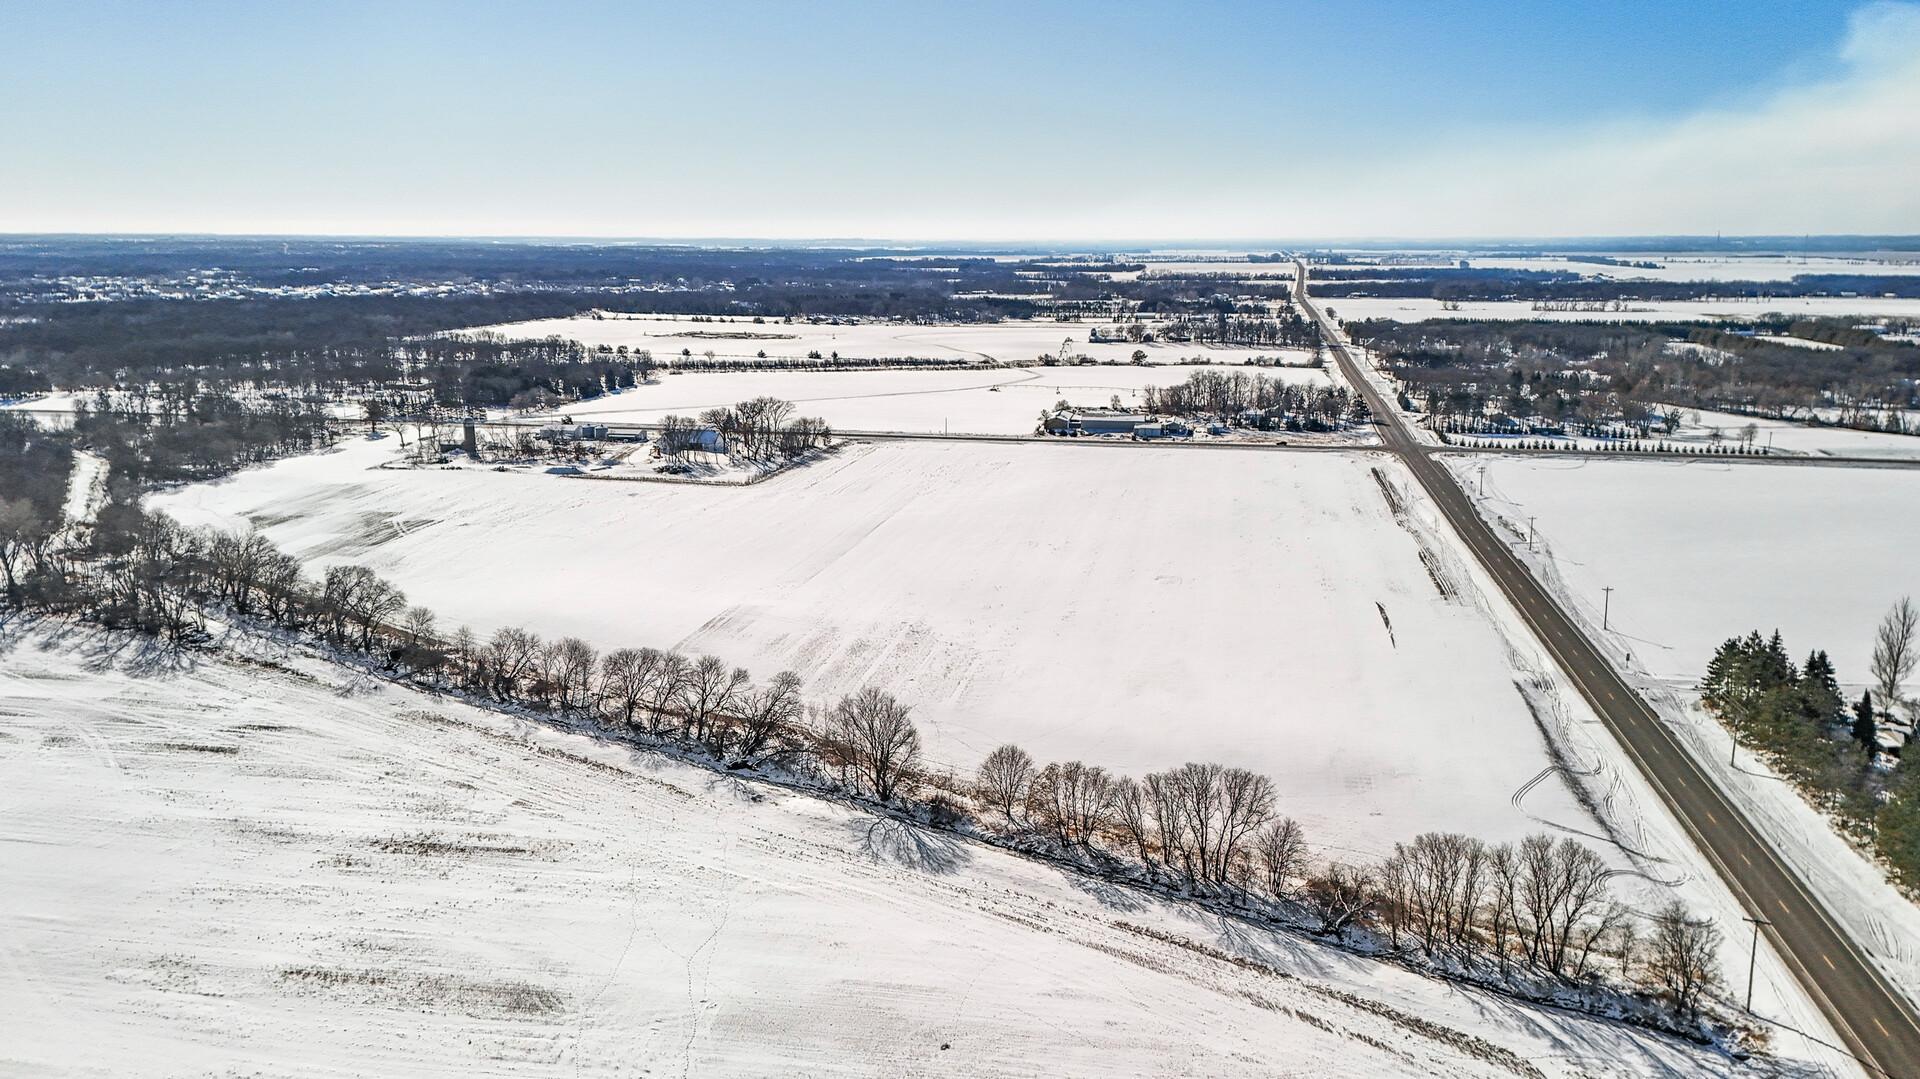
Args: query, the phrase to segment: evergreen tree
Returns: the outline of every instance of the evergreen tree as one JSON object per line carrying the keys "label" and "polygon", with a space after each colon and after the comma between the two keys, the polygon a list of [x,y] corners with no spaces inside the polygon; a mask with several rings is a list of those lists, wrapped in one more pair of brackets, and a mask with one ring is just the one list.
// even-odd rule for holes
{"label": "evergreen tree", "polygon": [[1786,652],[1780,632],[1776,629],[1761,655],[1762,688],[1773,688],[1791,685],[1796,682],[1797,676],[1794,666]]}
{"label": "evergreen tree", "polygon": [[1920,885],[1920,761],[1904,761],[1895,772],[1888,785],[1888,796],[1876,818],[1875,843],[1881,854],[1894,868],[1896,874],[1908,886]]}
{"label": "evergreen tree", "polygon": [[1816,650],[1809,655],[1799,682],[1804,714],[1822,724],[1831,723],[1842,714],[1844,703],[1830,658],[1823,650]]}
{"label": "evergreen tree", "polygon": [[1708,666],[1700,687],[1703,702],[1710,711],[1724,715],[1744,697],[1748,681],[1745,642],[1739,638],[1730,638],[1718,647]]}
{"label": "evergreen tree", "polygon": [[1877,751],[1877,735],[1874,712],[1870,690],[1866,690],[1854,708],[1855,717],[1852,727],[1852,736],[1863,748],[1870,757]]}

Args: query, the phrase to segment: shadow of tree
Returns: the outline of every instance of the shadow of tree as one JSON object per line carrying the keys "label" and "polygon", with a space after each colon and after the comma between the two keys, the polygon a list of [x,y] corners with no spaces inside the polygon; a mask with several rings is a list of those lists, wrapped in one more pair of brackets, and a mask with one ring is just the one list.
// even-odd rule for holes
{"label": "shadow of tree", "polygon": [[30,634],[34,639],[33,647],[43,651],[57,651],[77,657],[88,671],[95,673],[113,670],[135,677],[161,676],[191,671],[199,667],[200,659],[193,650],[137,634],[116,631],[73,620],[14,614],[0,620],[0,656],[22,645]]}
{"label": "shadow of tree", "polygon": [[1123,885],[1086,872],[1062,869],[1061,874],[1070,886],[1091,898],[1107,909],[1123,913],[1132,913],[1146,909],[1148,903],[1139,892]]}
{"label": "shadow of tree", "polygon": [[894,818],[882,817],[870,821],[850,820],[847,825],[859,842],[860,848],[869,858],[939,875],[952,874],[971,861],[971,856],[962,843],[950,835],[933,831]]}

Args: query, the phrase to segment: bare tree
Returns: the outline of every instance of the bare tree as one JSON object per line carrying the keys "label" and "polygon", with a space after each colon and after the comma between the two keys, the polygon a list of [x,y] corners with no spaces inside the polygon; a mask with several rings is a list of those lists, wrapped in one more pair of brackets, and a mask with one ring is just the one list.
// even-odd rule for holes
{"label": "bare tree", "polygon": [[1673,900],[1654,916],[1651,935],[1647,942],[1646,982],[1665,998],[1675,1015],[1687,1020],[1697,1019],[1703,997],[1719,988],[1720,976],[1715,960],[1721,941],[1720,931],[1710,921],[1694,919],[1679,900]]}
{"label": "bare tree", "polygon": [[477,687],[481,646],[470,627],[461,624],[446,639],[446,650],[454,664],[455,675],[470,687]]}
{"label": "bare tree", "polygon": [[1176,847],[1180,851],[1183,876],[1190,883],[1207,879],[1214,860],[1218,838],[1220,809],[1219,788],[1223,765],[1190,762],[1167,774],[1167,782],[1178,808],[1177,819],[1181,833]]}
{"label": "bare tree", "polygon": [[1365,867],[1336,862],[1328,864],[1323,871],[1308,878],[1304,892],[1308,908],[1314,912],[1320,923],[1320,933],[1332,935],[1343,934],[1349,926],[1365,923],[1375,900],[1375,880],[1372,870]]}
{"label": "bare tree", "polygon": [[542,646],[540,636],[518,627],[503,627],[493,634],[482,651],[489,685],[494,696],[502,700],[514,699],[520,681],[530,669]]}
{"label": "bare tree", "polygon": [[1507,972],[1517,921],[1518,882],[1520,874],[1520,859],[1512,844],[1503,843],[1489,849],[1487,853],[1488,887],[1487,917],[1491,945],[1503,975]]}
{"label": "bare tree", "polygon": [[211,532],[205,548],[210,568],[218,585],[218,594],[242,614],[250,613],[256,584],[262,570],[274,552],[272,545],[256,532],[250,531],[244,534]]}
{"label": "bare tree", "polygon": [[590,706],[598,657],[596,650],[581,638],[566,637],[552,643],[543,653],[543,678],[556,696],[558,705],[563,710]]}
{"label": "bare tree", "polygon": [[982,800],[991,808],[1001,810],[1010,828],[1020,824],[1015,818],[1016,809],[1024,811],[1028,798],[1028,793],[1036,773],[1034,761],[1028,753],[1016,745],[1006,744],[995,749],[983,759],[976,777],[976,785]]}
{"label": "bare tree", "polygon": [[750,761],[772,752],[781,747],[802,716],[801,679],[793,671],[781,671],[766,686],[744,695],[740,705],[735,750],[743,759]]}
{"label": "bare tree", "polygon": [[636,713],[641,706],[660,654],[656,650],[624,648],[606,654],[601,662],[599,692],[603,701],[613,709],[612,714],[622,726],[631,727]]}
{"label": "bare tree", "polygon": [[1218,851],[1211,876],[1216,883],[1242,884],[1249,878],[1251,867],[1247,859],[1248,838],[1273,819],[1274,787],[1268,777],[1240,768],[1226,768],[1220,772],[1217,785],[1220,814]]}
{"label": "bare tree", "polygon": [[1190,883],[1194,878],[1192,860],[1187,848],[1188,829],[1185,820],[1185,805],[1173,772],[1150,773],[1144,779],[1142,788],[1151,820],[1162,865],[1171,870],[1178,865],[1184,878]]}
{"label": "bare tree", "polygon": [[328,568],[323,585],[322,606],[330,621],[335,639],[344,642],[348,625],[359,627],[359,647],[369,649],[376,631],[406,608],[405,596],[401,591],[366,567],[355,564]]}
{"label": "bare tree", "polygon": [[1900,695],[1903,684],[1913,671],[1916,664],[1916,630],[1920,628],[1920,615],[1910,597],[1902,597],[1888,612],[1877,629],[1870,667],[1880,699],[1889,708],[1902,699]]}
{"label": "bare tree", "polygon": [[691,674],[692,666],[684,656],[676,651],[660,652],[646,682],[645,701],[648,733],[657,735],[662,731],[681,698]]}
{"label": "bare tree", "polygon": [[921,748],[918,731],[909,717],[910,708],[878,688],[868,687],[837,702],[826,717],[826,734],[860,784],[882,803],[888,802],[911,785]]}
{"label": "bare tree", "polygon": [[1089,848],[1093,839],[1106,825],[1111,804],[1112,780],[1104,769],[1077,760],[1043,767],[1030,785],[1029,809],[1031,816],[1051,828],[1062,845]]}
{"label": "bare tree", "polygon": [[1259,832],[1254,839],[1254,849],[1261,868],[1266,891],[1276,899],[1291,899],[1294,894],[1294,881],[1304,876],[1307,870],[1307,854],[1304,828],[1291,817],[1284,817],[1272,822]]}
{"label": "bare tree", "polygon": [[1515,897],[1516,922],[1525,943],[1527,963],[1559,974],[1564,972],[1576,931],[1591,918],[1603,915],[1610,900],[1607,893],[1608,868],[1598,854],[1570,839],[1538,834],[1523,839],[1516,856]]}
{"label": "bare tree", "polygon": [[1148,794],[1142,784],[1130,777],[1121,777],[1114,782],[1112,793],[1112,815],[1114,823],[1132,844],[1137,858],[1151,875],[1155,869],[1150,852],[1149,844],[1153,826]]}
{"label": "bare tree", "polygon": [[402,630],[418,645],[424,647],[433,647],[439,643],[436,636],[437,614],[431,608],[417,605],[407,608],[402,621]]}
{"label": "bare tree", "polygon": [[53,515],[44,511],[30,498],[0,498],[0,571],[4,571],[9,604],[20,606],[22,602],[21,584],[27,554],[36,546],[53,536],[57,528],[57,522]]}
{"label": "bare tree", "polygon": [[693,738],[705,742],[714,738],[714,728],[750,681],[747,671],[741,668],[729,669],[720,657],[709,654],[703,656],[693,664],[682,691],[686,712],[686,724]]}

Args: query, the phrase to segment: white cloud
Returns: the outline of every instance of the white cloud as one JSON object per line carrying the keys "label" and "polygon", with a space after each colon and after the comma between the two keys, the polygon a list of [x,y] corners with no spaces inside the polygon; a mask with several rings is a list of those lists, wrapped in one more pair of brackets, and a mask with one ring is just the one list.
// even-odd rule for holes
{"label": "white cloud", "polygon": [[1781,90],[1747,107],[1710,109],[1665,122],[1601,126],[1555,135],[1494,136],[1468,149],[1433,149],[1401,159],[1379,158],[1350,173],[1352,187],[1338,195],[1326,193],[1320,178],[1282,185],[1296,202],[1276,235],[1527,236],[1686,233],[1920,232],[1920,4],[1877,3],[1856,11],[1829,76]]}

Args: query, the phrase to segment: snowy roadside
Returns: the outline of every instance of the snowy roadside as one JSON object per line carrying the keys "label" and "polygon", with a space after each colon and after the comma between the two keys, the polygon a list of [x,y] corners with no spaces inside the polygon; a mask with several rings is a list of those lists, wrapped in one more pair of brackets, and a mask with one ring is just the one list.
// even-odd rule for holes
{"label": "snowy roadside", "polygon": [[[1603,830],[1600,836],[1581,831],[1583,823],[1541,818],[1544,825],[1595,841],[1645,882],[1634,913],[1644,917],[1662,897],[1675,896],[1712,918],[1723,934],[1719,959],[1731,994],[1745,995],[1750,943],[1740,904],[1618,743],[1572,686],[1478,562],[1461,554],[1461,542],[1410,476],[1397,469],[1410,523],[1426,536],[1439,553],[1445,575],[1472,585],[1463,590],[1500,630],[1517,672],[1527,672],[1515,685],[1530,706],[1559,775]],[[1773,1027],[1781,1053],[1813,1059],[1832,1074],[1864,1074],[1820,1011],[1771,946],[1760,942],[1753,981],[1753,1015]],[[1531,784],[1513,793],[1516,806],[1523,806]]]}
{"label": "snowy roadside", "polygon": [[1531,551],[1525,541],[1526,525],[1512,517],[1517,508],[1494,493],[1479,495],[1474,473],[1484,463],[1462,458],[1444,458],[1482,514],[1562,606],[1654,708],[1700,766],[1755,825],[1816,894],[1836,920],[1894,984],[1910,993],[1920,982],[1920,909],[1888,882],[1885,873],[1836,831],[1831,822],[1753,754],[1734,751],[1730,733],[1700,708],[1690,680],[1653,674],[1617,631],[1601,631],[1602,613],[1594,597],[1576,592],[1562,573],[1551,537],[1537,534]]}

